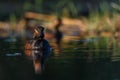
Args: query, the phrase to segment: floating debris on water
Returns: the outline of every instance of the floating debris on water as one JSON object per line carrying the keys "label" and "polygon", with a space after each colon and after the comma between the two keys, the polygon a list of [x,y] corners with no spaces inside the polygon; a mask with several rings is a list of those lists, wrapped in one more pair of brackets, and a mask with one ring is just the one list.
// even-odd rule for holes
{"label": "floating debris on water", "polygon": [[21,56],[23,54],[21,53],[7,53],[6,56]]}

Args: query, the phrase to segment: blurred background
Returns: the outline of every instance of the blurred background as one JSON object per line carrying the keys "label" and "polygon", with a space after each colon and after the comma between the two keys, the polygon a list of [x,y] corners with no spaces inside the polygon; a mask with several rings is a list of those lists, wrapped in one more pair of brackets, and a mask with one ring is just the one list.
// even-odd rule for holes
{"label": "blurred background", "polygon": [[67,80],[65,79],[74,80],[102,80],[100,79],[107,80],[120,80],[120,68],[119,70],[120,64],[120,0],[2,0],[0,3],[0,60],[0,80],[36,80],[34,74],[32,61],[29,60],[26,55],[30,55],[24,52],[25,38],[30,38],[31,36],[29,29],[33,28],[37,25],[42,25],[45,29],[44,34],[45,32],[45,39],[49,41],[52,51],[50,58],[46,62],[45,70],[38,80],[49,80],[47,79],[56,80]]}

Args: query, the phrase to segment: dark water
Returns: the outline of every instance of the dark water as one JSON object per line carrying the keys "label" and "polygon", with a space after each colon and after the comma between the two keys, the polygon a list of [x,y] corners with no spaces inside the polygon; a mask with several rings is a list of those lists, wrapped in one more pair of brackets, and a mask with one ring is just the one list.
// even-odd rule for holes
{"label": "dark water", "polygon": [[[87,58],[82,56],[86,53],[84,52],[74,52],[70,51],[62,53],[61,55],[56,57],[53,55],[48,59],[45,65],[45,69],[42,75],[38,76],[37,77],[34,73],[33,65],[32,61],[27,58],[24,54],[24,50],[22,49],[20,49],[22,45],[19,45],[19,48],[17,44],[12,45],[14,44],[11,43],[9,47],[3,46],[5,47],[0,50],[0,80],[120,80],[120,61],[118,60],[114,61],[106,59],[102,59],[98,61],[91,61],[91,62],[86,59]],[[14,48],[14,45],[16,46]]]}
{"label": "dark water", "polygon": [[29,60],[24,56],[15,56],[13,57],[3,56],[1,57],[0,58],[0,80],[119,80],[120,78],[120,63],[119,61],[113,62],[106,61],[96,62],[92,62],[90,63],[85,61],[85,60],[73,58],[65,58],[61,57],[61,58],[56,57],[52,57],[46,62],[45,69],[42,75],[36,78],[36,74],[35,76],[33,66],[31,61]]}
{"label": "dark water", "polygon": [[[19,56],[5,55],[8,54],[8,53],[5,54],[5,52],[3,56],[3,53],[1,57],[0,55],[0,80],[33,80],[33,75],[34,77],[33,73],[33,69],[32,62],[28,61],[24,56],[18,55]],[[11,51],[11,53],[9,52],[9,54],[13,54]]]}

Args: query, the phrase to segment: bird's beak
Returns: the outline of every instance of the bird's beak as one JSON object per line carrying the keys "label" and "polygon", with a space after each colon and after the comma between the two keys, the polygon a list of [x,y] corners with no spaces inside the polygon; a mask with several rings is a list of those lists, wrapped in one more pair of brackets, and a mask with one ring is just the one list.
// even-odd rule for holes
{"label": "bird's beak", "polygon": [[34,32],[38,34],[39,33],[36,29],[33,31],[36,31]]}

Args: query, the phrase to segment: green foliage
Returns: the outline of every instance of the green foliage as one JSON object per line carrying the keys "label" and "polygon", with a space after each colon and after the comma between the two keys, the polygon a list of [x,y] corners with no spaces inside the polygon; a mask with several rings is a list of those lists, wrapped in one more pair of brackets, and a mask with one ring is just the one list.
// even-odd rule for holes
{"label": "green foliage", "polygon": [[32,9],[33,5],[29,2],[25,2],[23,6],[23,12],[26,12]]}
{"label": "green foliage", "polygon": [[11,14],[9,19],[10,23],[10,27],[11,29],[15,29],[16,28],[16,24],[17,22],[16,15],[15,14]]}
{"label": "green foliage", "polygon": [[108,8],[110,8],[108,2],[104,1],[101,3],[100,4],[101,13],[104,14],[108,13],[110,9]]}
{"label": "green foliage", "polygon": [[35,11],[40,12],[41,10],[41,13],[43,9],[42,6],[43,0],[35,0],[35,6],[34,4],[35,10]]}

